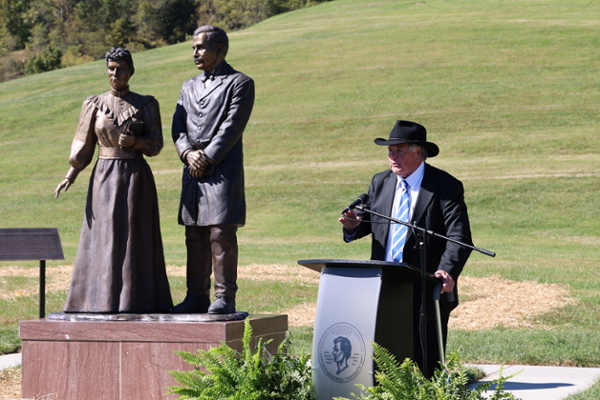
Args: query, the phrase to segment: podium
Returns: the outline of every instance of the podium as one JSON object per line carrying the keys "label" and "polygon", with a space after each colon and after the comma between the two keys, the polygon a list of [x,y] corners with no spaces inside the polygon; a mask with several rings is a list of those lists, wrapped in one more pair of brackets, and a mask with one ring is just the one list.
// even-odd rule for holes
{"label": "podium", "polygon": [[[318,400],[330,400],[334,397],[352,398],[351,393],[359,394],[360,390],[355,384],[362,384],[368,387],[373,387],[375,366],[372,357],[372,343],[375,342],[388,350],[401,362],[406,358],[414,359],[415,325],[413,284],[420,281],[420,270],[407,264],[368,260],[317,259],[319,260],[299,260],[299,264],[321,273],[317,302],[312,352],[313,381]],[[440,281],[427,273],[427,283],[437,285]]]}

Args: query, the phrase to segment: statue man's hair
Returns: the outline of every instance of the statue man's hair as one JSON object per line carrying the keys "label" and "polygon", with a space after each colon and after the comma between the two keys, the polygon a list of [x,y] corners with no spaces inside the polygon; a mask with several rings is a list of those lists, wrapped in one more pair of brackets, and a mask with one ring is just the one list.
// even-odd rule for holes
{"label": "statue man's hair", "polygon": [[224,56],[227,56],[229,42],[228,41],[228,37],[225,31],[221,28],[211,25],[205,25],[197,28],[194,32],[193,36],[198,36],[205,32],[208,42],[217,46],[223,43],[224,47]]}
{"label": "statue man's hair", "polygon": [[118,61],[122,61],[126,62],[131,73],[133,76],[135,70],[133,60],[131,54],[128,49],[122,48],[113,48],[105,54],[105,56],[107,67],[110,61],[116,62]]}

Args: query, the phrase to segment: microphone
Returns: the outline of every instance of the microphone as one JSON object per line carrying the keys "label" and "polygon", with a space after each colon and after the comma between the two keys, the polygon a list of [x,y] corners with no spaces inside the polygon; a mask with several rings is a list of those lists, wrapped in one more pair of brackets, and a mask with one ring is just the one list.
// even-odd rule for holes
{"label": "microphone", "polygon": [[366,204],[369,200],[369,196],[368,195],[363,193],[359,197],[359,198],[354,201],[346,208],[342,211],[342,215],[350,210],[354,209],[358,206],[362,204]]}

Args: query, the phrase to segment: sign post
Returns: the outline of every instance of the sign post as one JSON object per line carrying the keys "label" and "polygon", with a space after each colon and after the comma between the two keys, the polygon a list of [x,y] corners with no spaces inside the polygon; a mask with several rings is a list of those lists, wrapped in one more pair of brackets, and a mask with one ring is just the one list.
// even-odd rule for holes
{"label": "sign post", "polygon": [[64,259],[63,252],[57,228],[11,228],[7,229],[0,229],[0,261],[13,261],[36,260],[40,260],[40,272],[39,289],[40,295],[39,318],[45,318],[45,292],[46,270],[46,260],[51,260]]}

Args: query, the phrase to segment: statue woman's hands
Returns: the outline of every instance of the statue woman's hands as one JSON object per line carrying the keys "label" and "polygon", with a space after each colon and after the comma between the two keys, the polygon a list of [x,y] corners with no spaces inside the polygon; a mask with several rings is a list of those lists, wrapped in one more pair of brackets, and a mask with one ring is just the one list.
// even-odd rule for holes
{"label": "statue woman's hands", "polygon": [[130,148],[135,146],[137,141],[137,137],[133,135],[121,133],[119,137],[118,142],[119,146],[122,148]]}
{"label": "statue woman's hands", "polygon": [[76,168],[72,167],[71,167],[68,172],[64,179],[62,180],[56,188],[54,192],[55,198],[58,198],[61,190],[67,191],[70,186],[74,184],[76,178],[79,172]]}
{"label": "statue woman's hands", "polygon": [[54,192],[55,198],[58,198],[61,190],[65,189],[63,190],[66,192],[71,185],[72,184],[70,180],[67,178],[65,178],[56,188]]}

